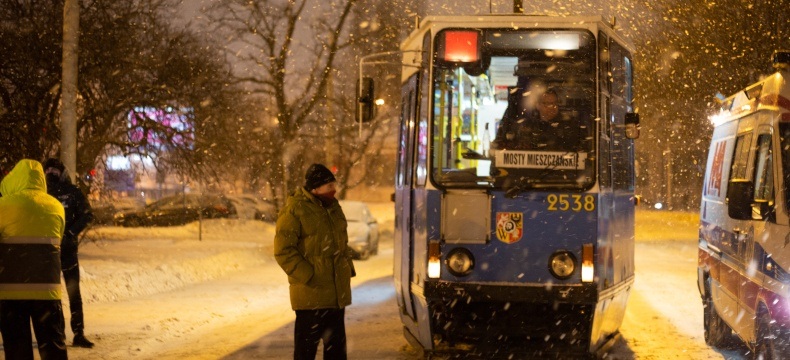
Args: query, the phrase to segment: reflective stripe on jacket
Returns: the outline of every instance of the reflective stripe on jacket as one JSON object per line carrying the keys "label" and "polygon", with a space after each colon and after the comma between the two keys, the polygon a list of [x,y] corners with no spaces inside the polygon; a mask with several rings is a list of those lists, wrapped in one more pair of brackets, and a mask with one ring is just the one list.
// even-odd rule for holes
{"label": "reflective stripe on jacket", "polygon": [[326,209],[315,196],[300,187],[288,200],[278,216],[274,246],[274,254],[278,263],[288,276],[291,303],[293,310],[308,310],[332,308],[343,308],[351,304],[351,294],[350,279],[352,275],[352,263],[348,247],[347,222],[341,208],[336,200]]}
{"label": "reflective stripe on jacket", "polygon": [[0,183],[0,257],[0,300],[61,300],[62,292],[60,280],[60,243],[65,227],[65,213],[63,207],[58,200],[47,194],[44,174],[41,164],[36,161],[27,159],[19,162],[14,168]]}

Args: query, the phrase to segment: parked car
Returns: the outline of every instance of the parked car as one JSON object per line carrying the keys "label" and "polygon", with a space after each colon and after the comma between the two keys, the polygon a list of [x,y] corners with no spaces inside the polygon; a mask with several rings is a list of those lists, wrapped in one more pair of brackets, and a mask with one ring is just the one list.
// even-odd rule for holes
{"label": "parked car", "polygon": [[92,225],[112,225],[114,221],[114,217],[117,213],[126,212],[130,212],[138,210],[144,207],[145,203],[142,199],[130,197],[111,199],[96,202],[91,204],[92,211],[94,218]]}
{"label": "parked car", "polygon": [[123,212],[115,215],[114,220],[114,225],[127,227],[144,226],[168,226],[181,225],[196,221],[200,218],[206,219],[221,218],[232,218],[237,216],[236,208],[230,200],[223,196],[213,195],[187,194],[181,194],[163,198],[149,205],[138,211]]}
{"label": "parked car", "polygon": [[377,221],[370,211],[368,207],[364,202],[343,200],[340,203],[348,223],[348,228],[349,246],[354,252],[355,257],[362,260],[368,259],[370,255],[377,255],[379,246],[379,231]]}
{"label": "parked car", "polygon": [[228,199],[233,203],[236,208],[238,217],[240,219],[250,219],[271,222],[276,221],[277,215],[275,205],[267,200],[258,198],[253,195],[245,194],[239,194],[235,195],[227,195]]}

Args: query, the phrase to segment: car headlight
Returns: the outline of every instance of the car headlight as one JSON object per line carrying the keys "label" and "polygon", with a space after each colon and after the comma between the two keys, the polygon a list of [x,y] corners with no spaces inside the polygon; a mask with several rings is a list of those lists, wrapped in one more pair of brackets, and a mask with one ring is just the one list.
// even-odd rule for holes
{"label": "car headlight", "polygon": [[470,274],[474,268],[474,258],[471,252],[464,248],[455,248],[449,252],[446,258],[446,263],[451,274],[458,276],[465,276]]}
{"label": "car headlight", "polygon": [[552,254],[549,260],[549,267],[551,274],[559,279],[567,279],[574,273],[576,265],[576,260],[573,254],[568,251],[562,250]]}

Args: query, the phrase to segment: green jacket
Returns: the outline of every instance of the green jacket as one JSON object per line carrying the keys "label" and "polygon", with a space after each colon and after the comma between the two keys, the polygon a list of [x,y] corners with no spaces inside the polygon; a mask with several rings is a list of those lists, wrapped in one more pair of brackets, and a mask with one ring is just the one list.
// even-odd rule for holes
{"label": "green jacket", "polygon": [[46,184],[42,165],[37,161],[25,159],[20,161],[14,168],[0,183],[0,256],[0,300],[60,300],[62,293],[60,278],[60,244],[65,226],[65,215],[64,208],[58,200],[47,194]]}
{"label": "green jacket", "polygon": [[291,305],[294,310],[309,310],[333,308],[343,308],[351,304],[351,295],[350,278],[352,277],[353,267],[348,246],[347,222],[339,204],[336,200],[326,209],[317,198],[303,188],[299,188],[293,195],[288,198],[285,206],[280,212],[276,225],[276,233],[274,243],[274,254],[277,262],[287,275],[289,280]]}

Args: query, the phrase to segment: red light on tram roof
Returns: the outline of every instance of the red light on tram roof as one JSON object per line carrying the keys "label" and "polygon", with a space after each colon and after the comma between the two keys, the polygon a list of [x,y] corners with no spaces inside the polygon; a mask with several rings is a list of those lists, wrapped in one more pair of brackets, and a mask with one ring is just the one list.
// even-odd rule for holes
{"label": "red light on tram roof", "polygon": [[439,55],[445,61],[470,63],[479,60],[479,39],[480,35],[478,31],[450,30],[443,32],[444,38],[444,53]]}

